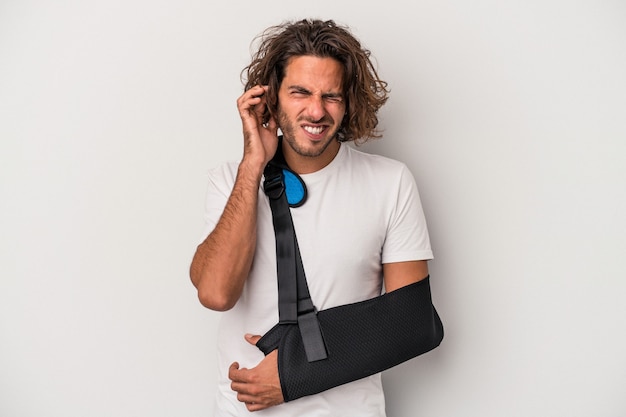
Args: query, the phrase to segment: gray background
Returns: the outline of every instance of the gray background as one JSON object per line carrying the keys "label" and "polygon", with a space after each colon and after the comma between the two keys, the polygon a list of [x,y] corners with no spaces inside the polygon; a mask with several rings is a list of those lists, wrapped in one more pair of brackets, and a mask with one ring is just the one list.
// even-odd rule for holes
{"label": "gray background", "polygon": [[418,179],[436,258],[431,264],[435,302],[447,327],[442,347],[385,373],[389,417],[542,416],[618,417],[626,415],[626,334],[626,256],[626,7],[623,1],[398,1],[232,2],[142,0],[76,1],[2,0],[0,6],[0,415],[10,417],[209,416],[215,387],[215,332],[219,314],[202,308],[188,279],[188,266],[202,229],[206,171],[221,162],[241,158],[241,129],[235,103],[241,91],[239,72],[248,62],[250,40],[264,28],[288,18],[319,17],[348,24],[378,60],[380,75],[390,83],[392,95],[380,118],[387,138],[362,148],[405,161]]}

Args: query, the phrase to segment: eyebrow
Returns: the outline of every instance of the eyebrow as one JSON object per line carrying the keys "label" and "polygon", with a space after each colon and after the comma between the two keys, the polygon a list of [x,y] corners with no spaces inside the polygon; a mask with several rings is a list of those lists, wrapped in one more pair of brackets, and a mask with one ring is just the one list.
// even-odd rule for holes
{"label": "eyebrow", "polygon": [[[298,85],[293,85],[288,87],[288,91],[293,91],[305,94],[312,94],[312,92],[306,88]],[[327,98],[342,98],[343,94],[339,92],[328,92],[322,94],[322,97]]]}
{"label": "eyebrow", "polygon": [[299,93],[313,94],[309,90],[301,86],[297,85],[293,85],[288,87],[288,90],[292,91],[301,92]]}

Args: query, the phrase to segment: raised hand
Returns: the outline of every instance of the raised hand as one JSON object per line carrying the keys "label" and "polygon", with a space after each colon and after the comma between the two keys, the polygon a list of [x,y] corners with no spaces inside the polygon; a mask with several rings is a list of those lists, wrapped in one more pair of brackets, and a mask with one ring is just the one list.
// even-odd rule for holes
{"label": "raised hand", "polygon": [[271,116],[265,125],[263,122],[263,118],[267,105],[266,97],[268,90],[268,86],[255,86],[244,93],[237,101],[238,108],[242,122],[244,139],[244,159],[250,162],[264,167],[274,155],[276,151],[278,143],[277,132],[278,126],[276,120]]}

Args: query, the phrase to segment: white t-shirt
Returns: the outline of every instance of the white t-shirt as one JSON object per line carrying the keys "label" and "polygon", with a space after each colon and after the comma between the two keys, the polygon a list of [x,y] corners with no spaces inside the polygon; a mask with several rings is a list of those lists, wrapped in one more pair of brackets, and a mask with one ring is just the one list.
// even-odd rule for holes
{"label": "white t-shirt", "polygon": [[[382,294],[382,263],[433,259],[426,223],[414,178],[403,163],[380,156],[367,154],[343,143],[335,159],[322,170],[301,176],[306,184],[308,195],[305,205],[291,210],[311,297],[318,310],[372,298]],[[247,416],[251,415],[229,387],[228,368],[232,362],[239,362],[241,367],[252,368],[262,360],[263,353],[243,339],[245,333],[262,335],[278,322],[278,310],[275,241],[271,212],[267,198],[260,186],[258,208],[257,247],[251,271],[239,300],[232,309],[222,314],[218,337],[219,384],[214,417]],[[260,417],[307,417],[340,416],[379,417],[386,415],[380,373],[315,395],[301,398],[254,414]],[[228,163],[209,172],[206,217],[206,236],[215,227],[234,185],[238,163]]]}

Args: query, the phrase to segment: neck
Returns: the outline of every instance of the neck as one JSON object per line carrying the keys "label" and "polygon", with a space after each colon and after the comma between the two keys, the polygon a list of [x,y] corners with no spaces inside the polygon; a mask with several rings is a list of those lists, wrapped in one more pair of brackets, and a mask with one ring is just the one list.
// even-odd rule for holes
{"label": "neck", "polygon": [[331,163],[336,156],[341,146],[340,142],[333,140],[324,151],[323,153],[317,156],[306,156],[296,153],[288,144],[284,143],[282,147],[285,160],[289,167],[295,172],[299,174],[307,174],[319,171]]}

